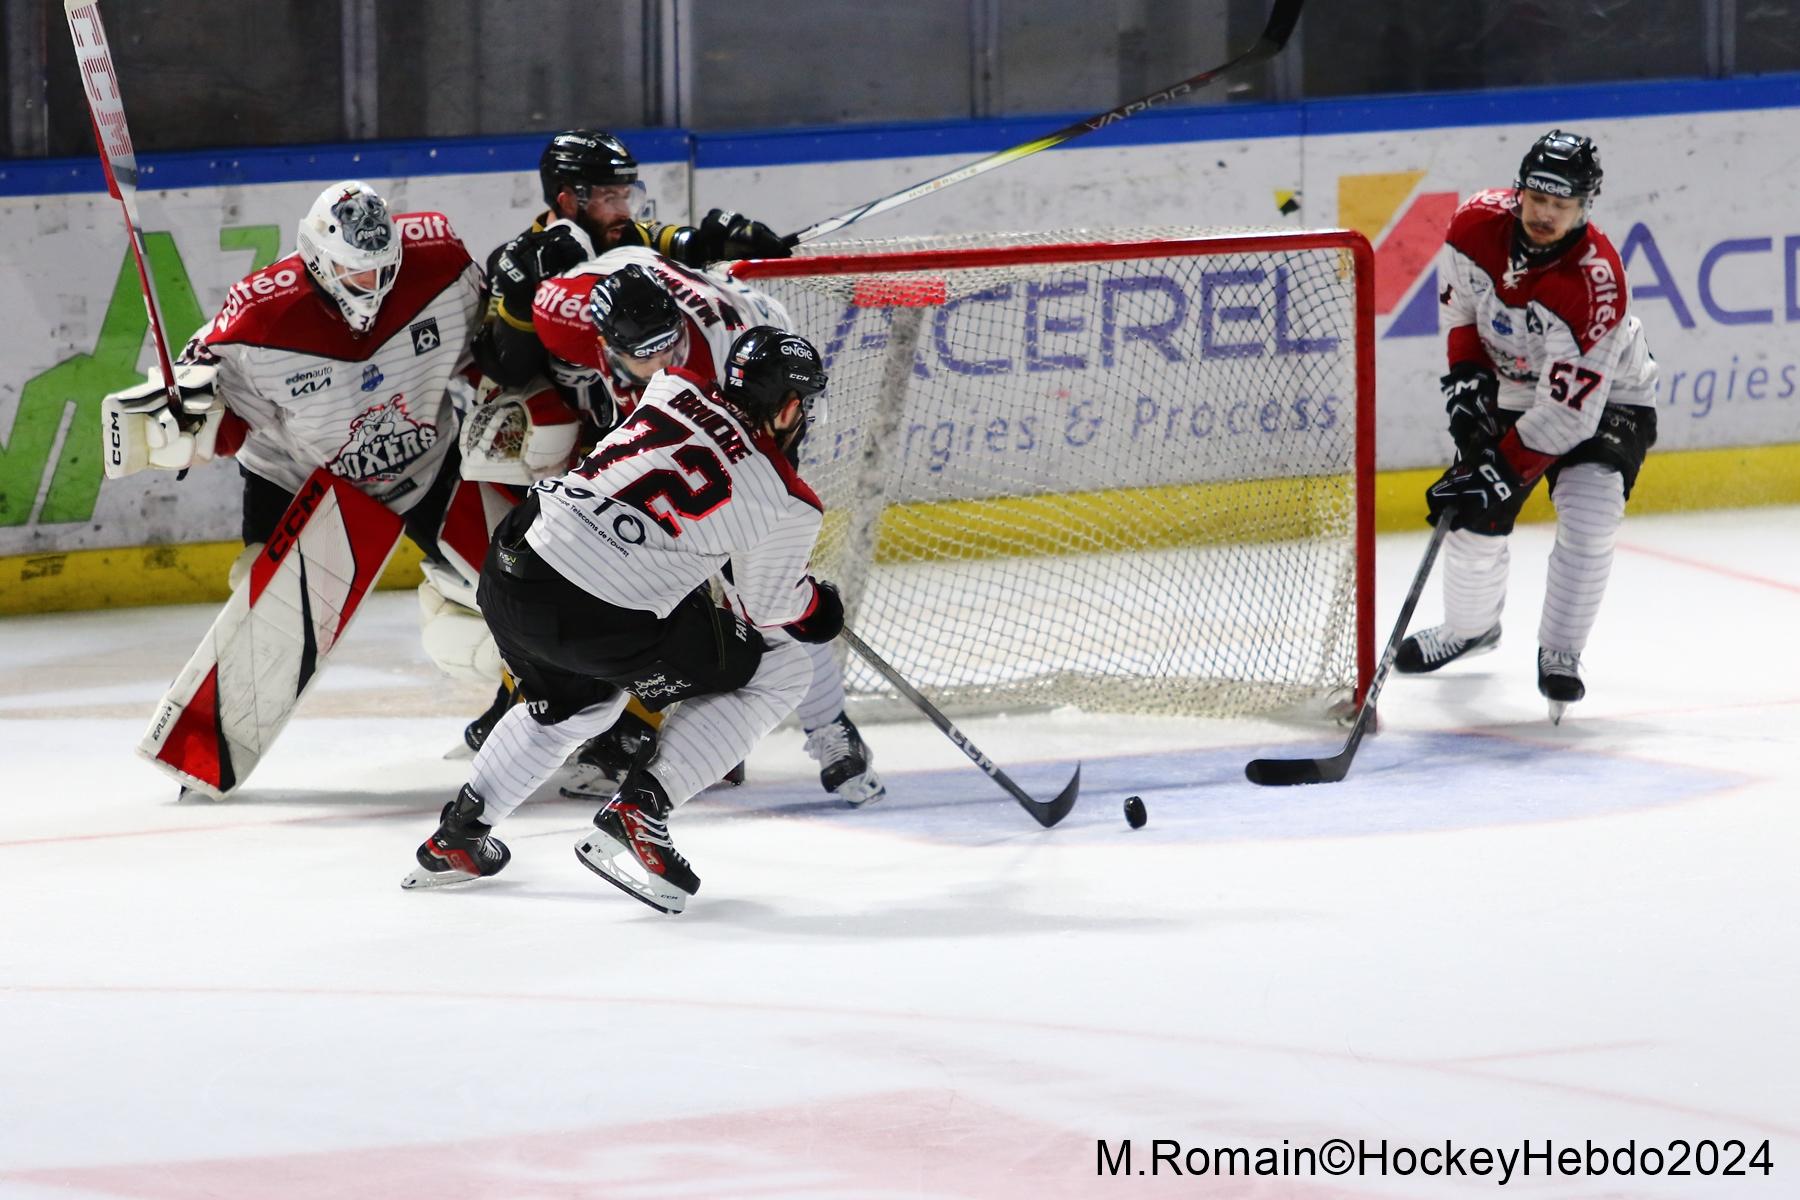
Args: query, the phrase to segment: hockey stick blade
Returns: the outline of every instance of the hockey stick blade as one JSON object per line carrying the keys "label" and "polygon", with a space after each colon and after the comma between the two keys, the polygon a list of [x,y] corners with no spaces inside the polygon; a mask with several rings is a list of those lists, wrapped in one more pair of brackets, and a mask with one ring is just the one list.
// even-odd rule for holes
{"label": "hockey stick blade", "polygon": [[1313,759],[1256,759],[1247,764],[1245,770],[1247,778],[1254,783],[1265,786],[1286,786],[1340,781],[1346,777],[1354,750],[1340,753],[1329,758]]}
{"label": "hockey stick blade", "polygon": [[1337,754],[1326,758],[1256,759],[1246,764],[1245,773],[1250,782],[1264,786],[1283,786],[1342,781],[1347,775],[1361,740],[1374,721],[1378,696],[1389,673],[1450,525],[1447,514],[1434,528],[1383,655],[1371,680],[1346,743]]}
{"label": "hockey stick blade", "polygon": [[1042,151],[1047,150],[1199,90],[1229,72],[1265,61],[1283,50],[1300,17],[1304,0],[1276,0],[1262,32],[1249,49],[1226,61],[1182,81],[1084,119],[1042,137],[1008,148],[816,223],[782,238],[789,247],[809,242],[877,213],[883,212]]}
{"label": "hockey stick blade", "polygon": [[839,636],[942,731],[973,763],[1014,798],[1016,802],[1044,828],[1049,829],[1067,816],[1076,803],[1080,780],[1079,762],[1070,781],[1053,800],[1046,802],[1034,799],[989,759],[921,693],[890,664],[873,650],[847,626]]}

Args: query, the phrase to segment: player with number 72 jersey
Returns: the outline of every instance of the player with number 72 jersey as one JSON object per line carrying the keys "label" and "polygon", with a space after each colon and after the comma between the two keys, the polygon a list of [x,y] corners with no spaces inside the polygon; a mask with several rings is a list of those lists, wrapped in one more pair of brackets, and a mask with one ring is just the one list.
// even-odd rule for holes
{"label": "player with number 72 jersey", "polygon": [[767,433],[753,430],[752,419],[725,400],[714,382],[684,368],[671,368],[654,377],[631,416],[568,474],[535,485],[541,512],[526,536],[539,557],[565,577],[604,601],[665,616],[730,560],[737,598],[752,624],[767,629],[800,620],[814,600],[806,568],[822,519],[822,504]]}

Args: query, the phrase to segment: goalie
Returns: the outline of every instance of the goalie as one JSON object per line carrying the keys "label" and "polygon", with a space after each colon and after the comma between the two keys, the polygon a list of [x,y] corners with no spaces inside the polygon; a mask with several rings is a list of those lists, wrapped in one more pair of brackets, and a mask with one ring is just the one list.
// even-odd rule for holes
{"label": "goalie", "polygon": [[[242,534],[246,547],[230,570],[234,596],[158,713],[142,749],[188,786],[219,797],[239,785],[277,733],[403,532],[423,550],[428,578],[471,599],[490,529],[511,504],[500,490],[462,483],[451,387],[460,380],[483,301],[480,273],[442,213],[391,214],[381,196],[361,181],[346,181],[324,190],[298,224],[296,250],[233,285],[221,310],[183,349],[176,368],[180,410],[172,409],[161,377],[103,398],[106,476],[116,479],[147,468],[178,471],[234,455],[243,479]],[[469,666],[499,674],[498,658]]]}
{"label": "goalie", "polygon": [[1579,666],[1607,586],[1618,525],[1646,454],[1656,439],[1656,368],[1637,317],[1628,313],[1625,272],[1610,240],[1588,220],[1603,178],[1597,150],[1591,139],[1556,129],[1538,139],[1522,160],[1514,188],[1479,191],[1460,206],[1451,223],[1439,265],[1450,368],[1442,383],[1457,461],[1426,493],[1431,522],[1452,521],[1444,546],[1445,623],[1407,638],[1394,662],[1402,673],[1429,672],[1497,645],[1508,576],[1508,538],[1520,507],[1540,477],[1548,478],[1558,521],[1540,622],[1537,683],[1555,721],[1586,693]]}

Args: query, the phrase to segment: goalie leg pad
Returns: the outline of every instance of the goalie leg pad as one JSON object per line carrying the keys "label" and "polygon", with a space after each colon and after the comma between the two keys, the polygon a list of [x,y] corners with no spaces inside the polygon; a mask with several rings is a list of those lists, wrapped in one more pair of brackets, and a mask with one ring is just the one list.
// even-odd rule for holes
{"label": "goalie leg pad", "polygon": [[391,556],[403,529],[398,515],[320,468],[302,486],[240,586],[235,589],[194,654],[158,706],[137,751],[188,787],[218,799],[241,784],[276,738]]}
{"label": "goalie leg pad", "polygon": [[501,680],[504,665],[492,635],[479,611],[448,597],[434,576],[444,569],[428,570],[418,589],[421,612],[421,638],[425,651],[440,670],[453,678],[490,685]]}

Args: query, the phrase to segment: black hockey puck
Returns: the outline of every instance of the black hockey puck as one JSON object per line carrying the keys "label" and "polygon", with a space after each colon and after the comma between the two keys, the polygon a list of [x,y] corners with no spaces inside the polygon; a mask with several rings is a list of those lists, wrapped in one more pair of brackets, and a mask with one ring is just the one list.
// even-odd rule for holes
{"label": "black hockey puck", "polygon": [[1127,798],[1124,802],[1123,808],[1125,817],[1131,828],[1135,829],[1143,827],[1147,821],[1147,812],[1141,797],[1133,795]]}

